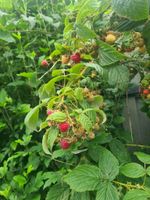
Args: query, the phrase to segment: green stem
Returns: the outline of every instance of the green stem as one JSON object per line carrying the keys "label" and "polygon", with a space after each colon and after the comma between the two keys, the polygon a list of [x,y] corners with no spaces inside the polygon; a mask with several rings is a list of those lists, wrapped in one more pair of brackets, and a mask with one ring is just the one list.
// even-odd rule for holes
{"label": "green stem", "polygon": [[[145,186],[147,175],[148,174],[145,174],[143,180],[143,186]],[[144,168],[146,172],[146,167],[147,169],[146,165],[147,164],[144,164]]]}
{"label": "green stem", "polygon": [[134,185],[130,183],[124,183],[116,181],[113,181],[114,184],[122,186],[128,189],[143,189],[144,191],[144,187],[138,184],[139,185]]}
{"label": "green stem", "polygon": [[150,149],[150,146],[146,145],[136,144],[126,144],[127,147],[133,147],[146,148]]}
{"label": "green stem", "polygon": [[53,70],[53,69],[59,61],[60,60],[56,61],[50,69],[42,75],[39,79],[40,80],[46,75]]}

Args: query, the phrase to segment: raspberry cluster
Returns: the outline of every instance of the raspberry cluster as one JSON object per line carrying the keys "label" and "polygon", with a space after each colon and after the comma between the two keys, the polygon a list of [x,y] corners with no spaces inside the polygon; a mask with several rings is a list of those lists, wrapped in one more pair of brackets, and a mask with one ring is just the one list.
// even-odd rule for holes
{"label": "raspberry cluster", "polygon": [[[52,120],[48,120],[48,126],[53,126],[57,127],[59,131],[59,135],[58,136],[57,141],[59,141],[60,147],[63,149],[68,149],[71,145],[72,144],[77,142],[78,141],[88,139],[94,139],[95,137],[95,132],[99,130],[100,128],[99,124],[101,124],[101,119],[99,115],[97,113],[96,116],[95,122],[92,127],[88,132],[85,128],[84,128],[81,122],[82,121],[78,121],[78,115],[70,115],[69,113],[70,108],[68,106],[67,108],[67,116],[68,116],[66,120],[62,122],[57,122]],[[98,91],[90,91],[90,89],[86,88],[82,88],[83,97],[87,102],[91,103],[98,94]],[[60,110],[52,110],[48,109],[47,111],[47,115],[49,116],[58,111],[60,111]],[[61,113],[62,112],[66,114],[66,110],[61,110]]]}

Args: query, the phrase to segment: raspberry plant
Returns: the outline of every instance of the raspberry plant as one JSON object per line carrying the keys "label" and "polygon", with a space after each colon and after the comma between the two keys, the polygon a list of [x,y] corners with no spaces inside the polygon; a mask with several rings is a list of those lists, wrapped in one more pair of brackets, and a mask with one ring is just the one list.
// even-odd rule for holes
{"label": "raspberry plant", "polygon": [[[85,200],[148,200],[150,196],[149,184],[150,166],[149,146],[142,144],[134,144],[124,129],[123,124],[125,118],[122,113],[124,99],[128,99],[128,89],[133,86],[133,78],[138,75],[141,79],[141,98],[144,104],[144,109],[148,114],[149,98],[149,55],[150,49],[149,44],[149,0],[130,0],[126,2],[122,0],[104,0],[98,1],[82,0],[78,1],[70,0],[61,1],[35,0],[13,1],[5,2],[1,0],[0,5],[3,9],[0,13],[1,17],[0,21],[1,27],[0,33],[1,53],[0,82],[2,86],[0,93],[0,114],[1,148],[0,159],[1,163],[0,172],[0,194],[2,199],[16,200],[20,199],[51,200],[74,200],[78,199]],[[128,147],[137,148],[134,153],[128,151]],[[25,115],[26,129],[23,122]]]}

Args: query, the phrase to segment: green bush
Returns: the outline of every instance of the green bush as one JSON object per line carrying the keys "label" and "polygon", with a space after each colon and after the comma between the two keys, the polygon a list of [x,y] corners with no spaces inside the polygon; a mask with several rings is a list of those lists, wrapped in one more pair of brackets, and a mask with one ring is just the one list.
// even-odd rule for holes
{"label": "green bush", "polygon": [[[14,200],[28,199],[37,200],[77,200],[120,200],[146,200],[150,198],[149,180],[150,172],[150,162],[149,147],[141,144],[135,144],[132,140],[132,133],[127,134],[123,127],[124,117],[122,113],[124,100],[129,88],[133,86],[131,81],[138,73],[143,80],[140,87],[146,88],[149,96],[149,85],[144,85],[146,79],[145,75],[149,70],[149,1],[143,0],[125,2],[121,0],[104,0],[98,1],[82,0],[78,1],[70,0],[55,1],[51,0],[36,1],[30,0],[20,1],[16,0],[5,3],[0,2],[0,28],[1,57],[0,76],[0,128],[1,148],[0,159],[1,163],[0,172],[0,195],[3,199]],[[128,146],[136,147],[137,149],[134,155],[128,151]],[[145,103],[149,106],[149,98],[142,93],[141,95]]]}

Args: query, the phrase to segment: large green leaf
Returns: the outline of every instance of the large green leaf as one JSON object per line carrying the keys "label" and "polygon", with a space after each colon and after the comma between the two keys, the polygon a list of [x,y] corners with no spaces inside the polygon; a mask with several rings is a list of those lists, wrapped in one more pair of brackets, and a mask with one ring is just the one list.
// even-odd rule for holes
{"label": "large green leaf", "polygon": [[120,168],[120,172],[124,175],[131,178],[137,178],[142,177],[146,174],[146,170],[139,164],[135,163],[129,163],[125,165]]}
{"label": "large green leaf", "polygon": [[52,151],[53,146],[59,132],[58,128],[56,127],[52,127],[46,131],[48,131],[48,141],[47,142],[50,149]]}
{"label": "large green leaf", "polygon": [[76,30],[79,37],[84,40],[92,39],[96,38],[96,33],[92,30],[85,26],[80,24],[77,24],[76,26]]}
{"label": "large green leaf", "polygon": [[102,172],[105,177],[105,179],[114,180],[119,173],[119,163],[115,156],[108,150],[106,148],[102,147],[99,148],[101,148],[99,156],[99,166]]}
{"label": "large green leaf", "polygon": [[[98,144],[97,146],[98,141],[97,143],[97,138],[96,138],[90,142],[92,143],[90,144],[88,149],[88,153],[92,160],[93,160],[98,163],[99,161],[99,157],[101,152],[101,148]],[[94,142],[96,143],[93,143]]]}
{"label": "large green leaf", "polygon": [[29,129],[33,131],[34,130],[36,129],[39,117],[39,111],[40,105],[36,106],[35,108],[31,109],[31,111],[26,115],[25,120],[25,124]]}
{"label": "large green leaf", "polygon": [[119,196],[117,190],[112,184],[111,182],[104,182],[106,183],[102,183],[100,186],[100,187],[97,192],[96,199],[97,200],[119,200]]}
{"label": "large green leaf", "polygon": [[131,191],[127,192],[123,199],[124,200],[147,200],[148,197],[150,197],[150,195],[145,191],[137,189],[133,190],[129,190]]}
{"label": "large green leaf", "polygon": [[49,131],[45,131],[47,132],[43,135],[42,142],[42,146],[44,153],[51,155],[50,150],[49,152],[48,138]]}
{"label": "large green leaf", "polygon": [[106,66],[111,65],[125,58],[125,56],[117,51],[117,50],[108,44],[102,41],[98,41],[99,47],[99,52],[98,50],[99,56],[99,64],[102,66]]}
{"label": "large green leaf", "polygon": [[136,21],[148,18],[149,12],[149,5],[148,0],[125,0],[127,1],[123,0],[112,0],[112,6],[114,11],[118,14],[124,17],[126,17],[132,20]]}
{"label": "large green leaf", "polygon": [[94,1],[88,0],[83,0],[79,2],[79,8],[76,20],[77,23],[83,23],[86,18],[87,17],[92,15],[93,16],[98,14],[100,4],[98,0],[92,0]]}
{"label": "large green leaf", "polygon": [[110,85],[122,90],[124,90],[128,87],[129,81],[129,71],[127,67],[122,65],[117,65],[110,67],[108,70],[108,82]]}
{"label": "large green leaf", "polygon": [[123,32],[130,31],[139,26],[144,24],[146,21],[147,20],[133,21],[125,18],[123,19],[119,22],[120,23],[116,25],[115,30],[119,32]]}
{"label": "large green leaf", "polygon": [[126,147],[125,146],[121,141],[117,139],[113,139],[110,143],[109,145],[110,147],[111,152],[113,153],[120,162],[122,164],[124,164],[130,162],[130,157]]}
{"label": "large green leaf", "polygon": [[46,200],[68,200],[69,198],[70,192],[68,187],[60,184],[57,184],[51,187],[50,188],[46,196]]}
{"label": "large green leaf", "polygon": [[70,172],[64,177],[64,181],[68,184],[69,184],[71,189],[77,191],[75,192],[80,192],[91,191],[95,190],[100,182],[101,176],[100,169],[98,167],[91,165],[86,164],[84,165],[78,166],[78,167],[74,169]]}
{"label": "large green leaf", "polygon": [[79,192],[73,192],[73,190],[70,198],[70,200],[90,200],[90,197],[89,192],[83,192],[77,193]]}
{"label": "large green leaf", "polygon": [[150,164],[150,155],[142,152],[135,152],[134,154],[136,155],[139,160],[145,164]]}

